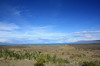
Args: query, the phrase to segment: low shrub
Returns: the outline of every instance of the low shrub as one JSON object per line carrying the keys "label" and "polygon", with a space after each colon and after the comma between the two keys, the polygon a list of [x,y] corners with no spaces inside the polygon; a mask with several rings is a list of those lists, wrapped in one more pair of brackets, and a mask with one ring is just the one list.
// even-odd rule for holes
{"label": "low shrub", "polygon": [[0,53],[0,58],[8,59],[8,56],[11,60],[13,58],[17,60],[21,60],[25,59],[32,60],[32,59],[36,60],[36,62],[35,66],[44,66],[44,62],[45,63],[51,62],[50,63],[65,64],[69,62],[65,62],[67,61],[61,58],[58,58],[56,55],[52,56],[51,56],[48,54],[43,54],[40,52],[30,52],[32,53],[28,52],[17,52],[9,50],[1,50]]}
{"label": "low shrub", "polygon": [[82,66],[100,66],[98,63],[94,62],[83,62]]}

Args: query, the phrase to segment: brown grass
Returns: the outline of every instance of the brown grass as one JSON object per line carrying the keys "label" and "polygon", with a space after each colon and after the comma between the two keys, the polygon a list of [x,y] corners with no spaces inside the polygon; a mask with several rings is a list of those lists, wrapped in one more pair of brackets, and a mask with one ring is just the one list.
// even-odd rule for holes
{"label": "brown grass", "polygon": [[[100,45],[96,44],[98,45],[94,44],[96,45],[92,44],[93,45],[89,44],[87,45],[30,45],[26,46],[28,45],[22,46],[24,45],[19,46],[21,45],[17,46],[0,46],[1,49],[9,49],[9,50],[21,53],[27,52],[31,53],[32,52],[41,52],[43,54],[47,54],[51,56],[52,56],[56,55],[57,57],[65,60],[69,62],[69,64],[64,65],[67,66],[80,66],[78,65],[83,66],[81,65],[85,62],[98,62],[99,65],[100,61]],[[18,66],[22,65],[24,66],[24,62],[28,63],[26,65],[28,66],[29,63],[29,66],[35,66],[33,65],[37,62],[36,61],[25,59],[27,60],[23,59],[25,60],[18,60],[20,61],[16,60],[12,60],[7,59],[6,60],[2,58],[0,58],[0,64],[1,64],[0,66]],[[47,66],[57,66],[57,64],[53,63],[43,63]],[[12,61],[14,62],[12,63],[11,61]],[[18,61],[17,63],[15,62]]]}

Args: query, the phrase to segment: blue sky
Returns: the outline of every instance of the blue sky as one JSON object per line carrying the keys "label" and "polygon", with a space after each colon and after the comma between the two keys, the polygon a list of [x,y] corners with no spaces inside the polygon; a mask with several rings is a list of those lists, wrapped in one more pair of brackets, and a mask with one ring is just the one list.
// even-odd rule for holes
{"label": "blue sky", "polygon": [[17,43],[61,43],[74,42],[82,40],[100,40],[100,0],[0,0],[0,42]]}

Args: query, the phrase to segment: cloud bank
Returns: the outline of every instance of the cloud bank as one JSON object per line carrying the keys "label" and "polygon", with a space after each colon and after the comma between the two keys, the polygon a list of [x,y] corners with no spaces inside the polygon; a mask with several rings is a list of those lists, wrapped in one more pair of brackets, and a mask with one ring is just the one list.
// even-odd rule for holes
{"label": "cloud bank", "polygon": [[0,22],[0,42],[16,43],[27,43],[25,44],[30,43],[62,43],[73,42],[83,40],[100,40],[100,31],[84,31],[69,33],[60,32],[56,32],[55,28],[52,26],[20,26],[16,24],[12,23],[2,22]]}
{"label": "cloud bank", "polygon": [[17,43],[63,43],[65,39],[63,38],[68,34],[64,33],[60,33],[52,32],[51,28],[52,30],[52,27],[50,26],[34,26],[22,27],[17,25],[13,23],[5,23],[1,22],[0,25],[0,42],[4,42]]}

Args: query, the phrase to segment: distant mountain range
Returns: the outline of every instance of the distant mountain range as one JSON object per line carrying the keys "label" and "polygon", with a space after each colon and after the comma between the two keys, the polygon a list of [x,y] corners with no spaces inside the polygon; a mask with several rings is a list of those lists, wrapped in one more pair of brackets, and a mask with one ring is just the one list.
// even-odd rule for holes
{"label": "distant mountain range", "polygon": [[78,44],[76,43],[81,44],[85,44],[96,43],[100,43],[100,40],[85,40],[81,41],[73,42],[75,43]]}

